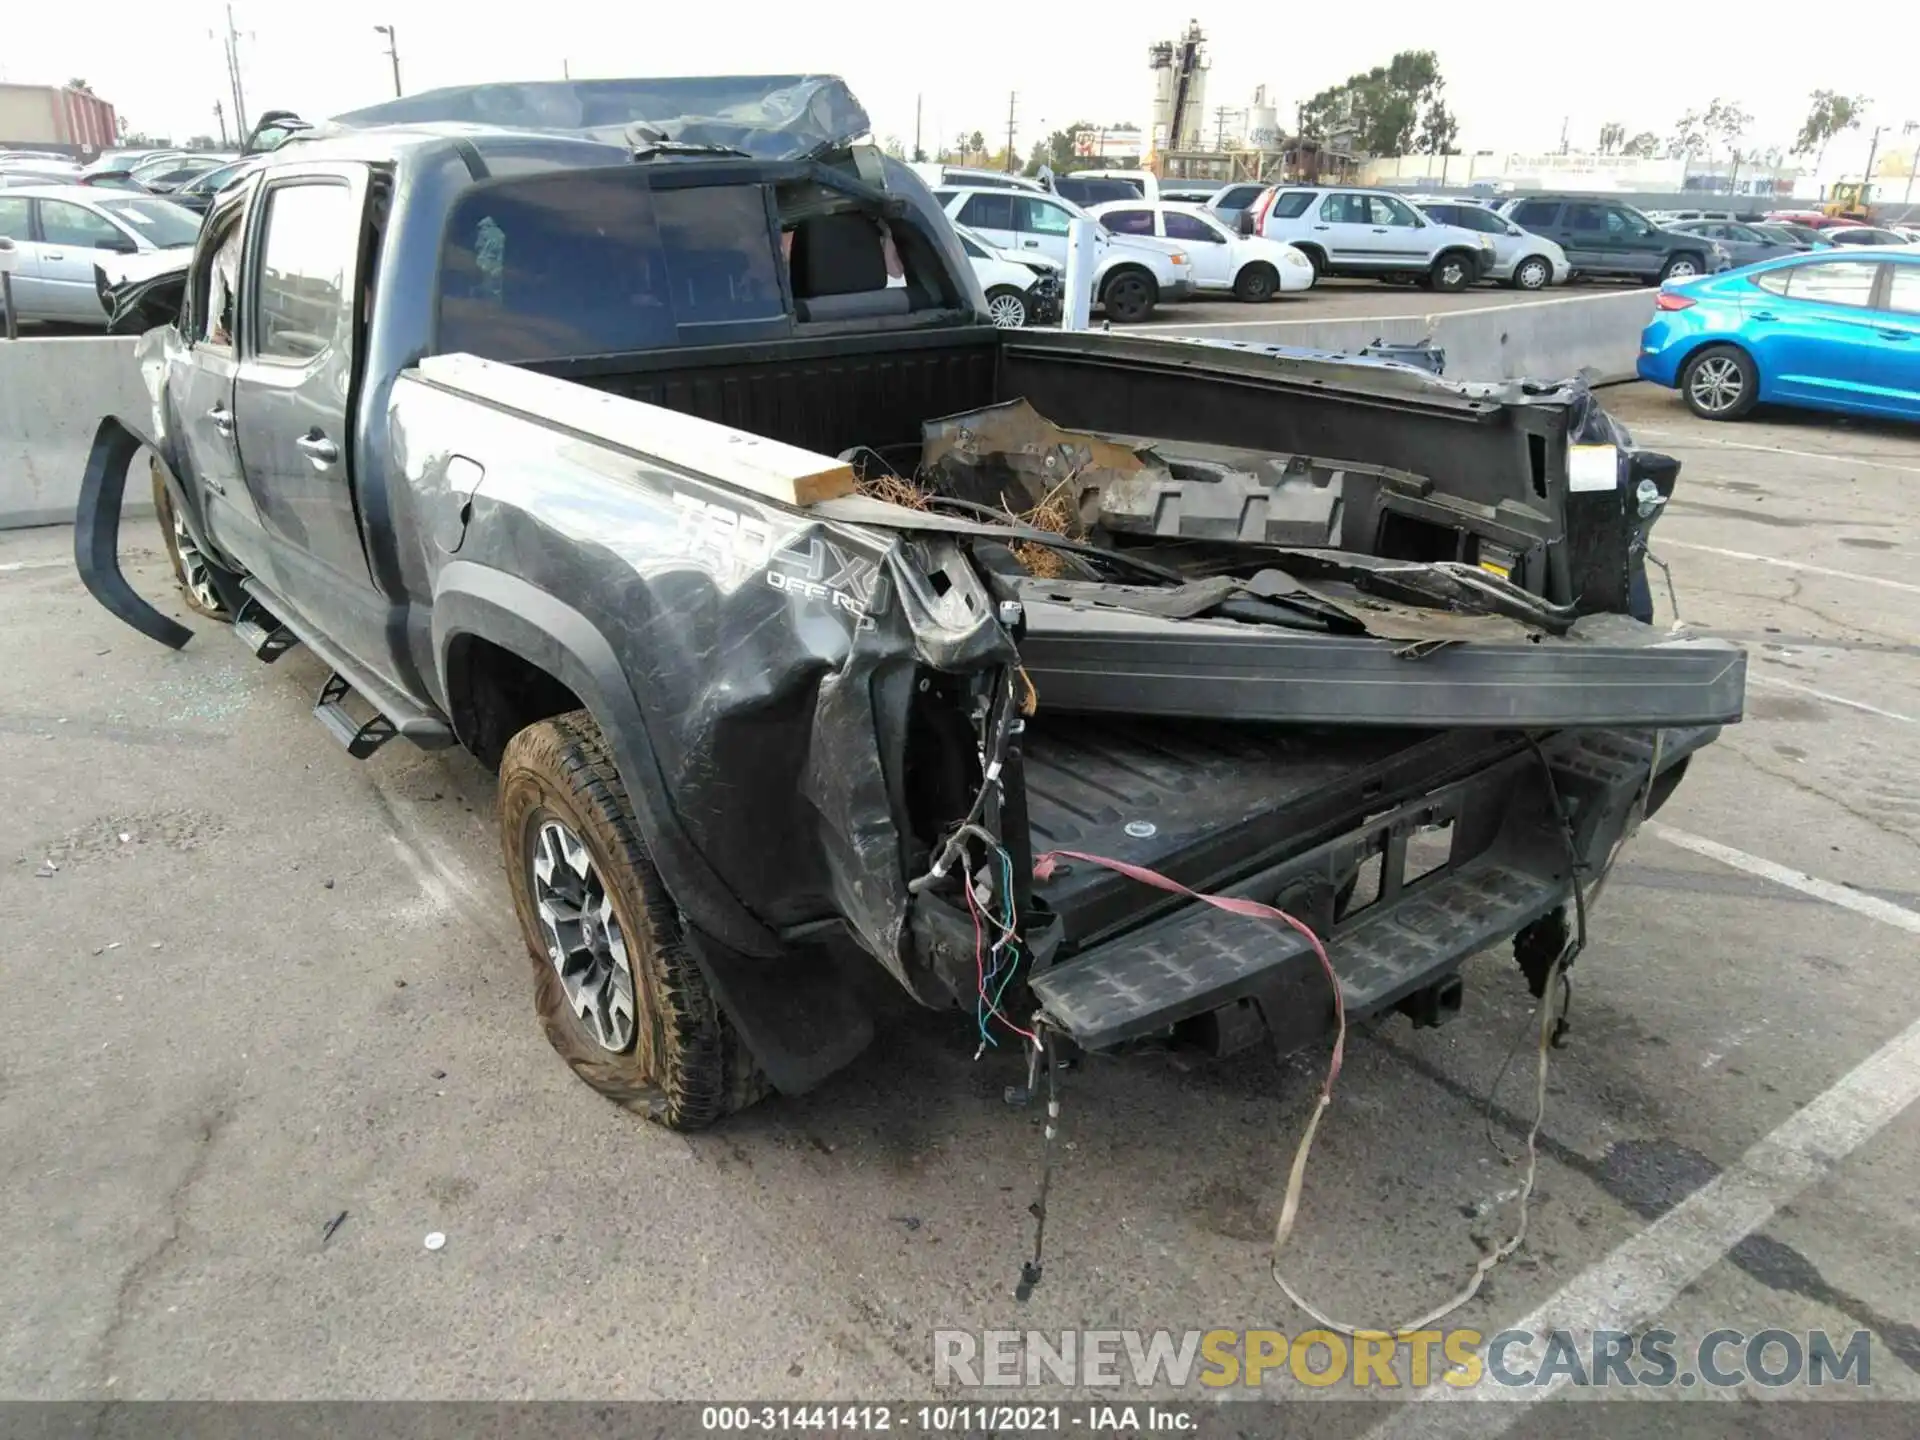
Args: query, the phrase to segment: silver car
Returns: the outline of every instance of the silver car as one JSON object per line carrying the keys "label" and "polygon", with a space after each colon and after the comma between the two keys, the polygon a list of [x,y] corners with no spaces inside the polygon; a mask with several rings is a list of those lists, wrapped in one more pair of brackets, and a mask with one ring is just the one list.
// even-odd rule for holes
{"label": "silver car", "polygon": [[96,289],[95,265],[101,258],[191,248],[198,236],[200,216],[160,197],[82,186],[35,186],[0,190],[0,234],[13,242],[16,258],[11,282],[19,320],[56,321],[105,327],[107,318]]}
{"label": "silver car", "polygon": [[1434,201],[1421,203],[1419,209],[1437,222],[1475,231],[1491,238],[1495,259],[1482,278],[1523,290],[1536,290],[1568,282],[1572,270],[1563,248],[1551,240],[1528,231],[1487,208],[1470,202]]}

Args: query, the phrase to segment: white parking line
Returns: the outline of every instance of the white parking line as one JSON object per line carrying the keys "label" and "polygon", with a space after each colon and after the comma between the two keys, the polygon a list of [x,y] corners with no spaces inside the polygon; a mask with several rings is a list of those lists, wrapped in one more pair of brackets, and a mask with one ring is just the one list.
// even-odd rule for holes
{"label": "white parking line", "polygon": [[1853,709],[1884,718],[1905,723],[1916,723],[1914,717],[1884,709],[1865,702],[1852,699],[1762,673],[1756,673],[1750,670],[1747,676],[1748,684],[1796,692],[1829,703]]}
{"label": "white parking line", "polygon": [[1688,550],[1878,586],[1909,593],[1920,594],[1920,585],[1813,564],[1759,554],[1681,541],[1663,537],[1656,548],[1664,550],[1671,548]]}
{"label": "white parking line", "polygon": [[1808,874],[1657,821],[1647,821],[1644,827],[1649,833],[1676,846],[1889,925],[1920,935],[1920,913],[1850,888]]}
{"label": "white parking line", "polygon": [[[1628,1331],[1658,1316],[1730,1251],[1920,1099],[1920,1025],[1918,1019],[1756,1143],[1733,1164],[1509,1328],[1544,1337],[1555,1329],[1584,1334],[1601,1329]],[[1438,1385],[1417,1395],[1425,1403],[1405,1405],[1369,1433],[1369,1440],[1477,1440],[1509,1430],[1531,1406],[1562,1389],[1571,1379],[1563,1369],[1536,1386],[1506,1387],[1486,1381],[1469,1391]],[[1644,828],[1664,841],[1919,935],[1920,914],[1651,820]],[[1544,1340],[1507,1349],[1509,1372],[1537,1371],[1545,1351]],[[1497,1409],[1476,1401],[1508,1401]]]}
{"label": "white parking line", "polygon": [[71,568],[73,561],[69,558],[9,562],[0,562],[0,573],[5,573],[56,568]]}
{"label": "white parking line", "polygon": [[1703,445],[1854,466],[1873,468],[1908,474],[1920,474],[1920,467],[1896,464],[1837,453],[1810,452],[1688,434],[1662,428],[1634,425],[1633,429],[1636,434],[1684,441],[1686,446]]}

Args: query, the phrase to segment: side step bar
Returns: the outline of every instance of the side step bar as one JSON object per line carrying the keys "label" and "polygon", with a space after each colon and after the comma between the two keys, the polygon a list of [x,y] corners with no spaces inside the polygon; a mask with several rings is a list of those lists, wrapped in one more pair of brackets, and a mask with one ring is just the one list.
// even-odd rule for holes
{"label": "side step bar", "polygon": [[244,599],[232,622],[234,632],[253,654],[264,663],[271,664],[298,643],[298,638],[255,598],[249,594]]}
{"label": "side step bar", "polygon": [[[356,670],[330,643],[318,635],[254,577],[241,582],[250,600],[241,616],[256,615],[255,605],[263,609],[287,635],[313,652],[332,671],[315,704],[315,716],[353,758],[365,759],[397,735],[426,750],[448,748],[457,742],[450,726],[441,716],[423,710],[390,687]],[[375,713],[366,722],[355,718],[341,702],[356,692]]]}
{"label": "side step bar", "polygon": [[392,721],[377,712],[365,721],[355,720],[343,703],[353,691],[348,681],[337,672],[331,674],[323,686],[314,710],[315,717],[354,759],[366,759],[399,733]]}

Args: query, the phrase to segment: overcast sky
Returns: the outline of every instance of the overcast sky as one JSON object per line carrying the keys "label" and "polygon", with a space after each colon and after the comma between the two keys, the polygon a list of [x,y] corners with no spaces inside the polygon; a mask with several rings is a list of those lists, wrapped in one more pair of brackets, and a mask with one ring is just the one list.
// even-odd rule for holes
{"label": "overcast sky", "polygon": [[[1018,91],[1019,148],[1073,119],[1145,121],[1151,93],[1146,48],[1182,28],[1187,10],[1126,0],[1089,5],[917,6],[846,0],[841,3],[716,5],[448,4],[441,0],[236,0],[248,110],[288,107],[316,119],[388,96],[392,82],[377,22],[396,25],[406,90],[488,80],[558,78],[566,61],[576,76],[823,72],[844,74],[872,115],[876,135],[912,140],[916,93],[924,96],[924,144],[973,128],[1004,137],[1009,91]],[[1564,116],[1574,146],[1590,148],[1604,121],[1669,134],[1679,113],[1723,95],[1753,111],[1755,148],[1790,144],[1814,87],[1864,92],[1875,98],[1873,123],[1899,125],[1920,118],[1914,47],[1863,11],[1830,26],[1811,18],[1661,25],[1656,11],[1629,5],[1613,23],[1580,24],[1562,40],[1520,19],[1529,12],[1381,0],[1356,8],[1217,0],[1200,15],[1213,61],[1207,104],[1243,106],[1262,82],[1288,119],[1295,102],[1406,47],[1436,50],[1465,148],[1536,150],[1558,146]],[[219,39],[226,9],[202,0],[94,0],[76,6],[14,0],[0,24],[0,72],[7,81],[48,84],[83,77],[137,129],[182,138],[214,127],[213,104],[229,94]]]}

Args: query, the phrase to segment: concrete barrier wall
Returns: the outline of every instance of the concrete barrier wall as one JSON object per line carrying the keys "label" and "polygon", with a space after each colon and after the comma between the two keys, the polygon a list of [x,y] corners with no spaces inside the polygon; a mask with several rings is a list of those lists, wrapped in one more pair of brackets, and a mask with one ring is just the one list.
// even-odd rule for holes
{"label": "concrete barrier wall", "polygon": [[[80,337],[0,340],[0,529],[71,522],[84,467],[96,426],[103,415],[115,412],[143,425],[151,407],[134,360],[135,337]],[[127,488],[128,511],[151,510],[151,498],[139,460]]]}
{"label": "concrete barrier wall", "polygon": [[[1632,378],[1640,334],[1653,313],[1653,291],[1632,289],[1450,311],[1339,319],[1307,318],[1130,327],[1132,333],[1350,351],[1377,340],[1403,344],[1427,338],[1446,352],[1446,376],[1467,381],[1530,378],[1558,381],[1588,369],[1600,382]],[[1268,309],[1291,309],[1286,301]]]}

